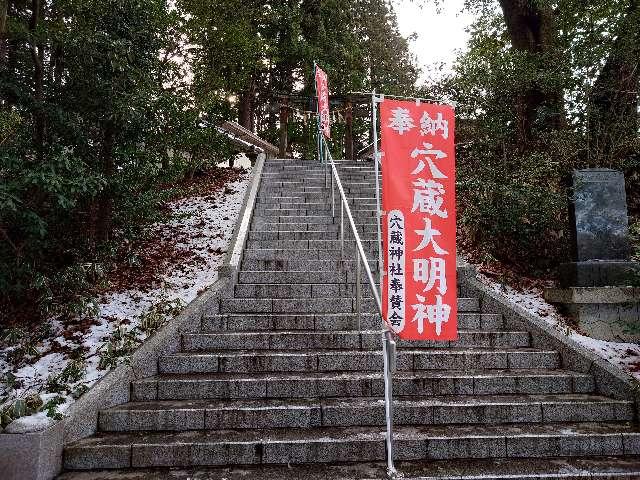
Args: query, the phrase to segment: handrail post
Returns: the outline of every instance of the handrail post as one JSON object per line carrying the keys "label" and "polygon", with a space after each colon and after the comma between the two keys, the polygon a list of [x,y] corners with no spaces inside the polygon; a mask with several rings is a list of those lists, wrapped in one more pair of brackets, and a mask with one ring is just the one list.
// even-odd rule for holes
{"label": "handrail post", "polygon": [[395,368],[395,350],[396,344],[393,338],[392,334],[389,330],[385,330],[382,334],[383,351],[384,371],[385,406],[386,426],[386,441],[387,463],[387,473],[393,478],[397,473],[394,464],[393,431],[393,416],[392,393],[392,372]]}
{"label": "handrail post", "polygon": [[[362,274],[360,261],[364,261],[364,267],[368,282],[371,289],[376,306],[384,327],[383,338],[383,347],[385,398],[385,409],[387,432],[386,431],[387,471],[389,476],[395,478],[399,475],[394,466],[393,447],[392,373],[395,368],[395,343],[393,333],[384,321],[381,297],[381,291],[377,287],[362,244],[339,174],[333,158],[328,150],[325,139],[322,137],[327,157],[327,165],[331,170],[331,174],[339,193],[341,201],[341,252],[344,259],[344,227],[343,223],[345,210],[354,242],[357,256],[356,261],[355,283],[356,297],[357,329],[361,331],[361,318],[362,302],[361,279]],[[349,278],[348,273],[346,279],[348,284]]]}
{"label": "handrail post", "polygon": [[357,321],[358,329],[360,332],[361,320],[362,298],[361,275],[361,260],[360,253],[358,250],[357,254],[356,265],[356,273],[355,271],[356,279],[355,287],[356,291],[356,301]]}
{"label": "handrail post", "polygon": [[344,204],[341,198],[341,205],[340,226],[340,236],[341,256],[341,260],[344,260]]}
{"label": "handrail post", "polygon": [[335,203],[334,184],[334,178],[332,174],[331,177],[331,189],[332,209],[332,217],[335,218]]}
{"label": "handrail post", "polygon": [[328,151],[328,146],[325,142],[325,147],[323,150],[323,154],[325,169],[325,188],[329,187],[328,186],[328,172],[329,168],[328,163],[328,154],[327,149]]}

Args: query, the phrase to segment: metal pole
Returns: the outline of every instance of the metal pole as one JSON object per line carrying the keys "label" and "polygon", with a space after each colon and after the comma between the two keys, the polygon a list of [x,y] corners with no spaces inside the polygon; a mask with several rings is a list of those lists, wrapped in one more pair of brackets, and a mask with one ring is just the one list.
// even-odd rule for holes
{"label": "metal pole", "polygon": [[[392,372],[395,368],[396,345],[391,332],[387,328],[382,335],[384,366],[385,404],[386,428],[387,466],[388,474],[393,478],[397,473],[394,464],[393,431],[393,413]],[[378,99],[374,90],[372,97],[372,122],[374,162],[377,222],[378,248],[378,263],[380,296],[382,299],[383,279],[384,269],[383,262],[381,224],[381,212],[380,193],[379,168],[380,155],[378,149],[377,116],[377,109]]]}
{"label": "metal pole", "polygon": [[[382,304],[380,294],[376,287],[374,278],[368,263],[366,263],[366,255],[352,214],[334,161],[329,152],[328,159],[330,163],[331,172],[334,177],[341,200],[341,224],[343,217],[342,213],[345,209],[352,233],[357,254],[356,273],[356,311],[358,315],[358,329],[360,329],[361,305],[361,271],[360,258],[365,262],[364,266],[367,277],[379,314],[382,315]],[[384,372],[385,390],[385,406],[387,430],[387,463],[389,475],[394,477],[397,473],[393,464],[392,409],[392,391],[391,387],[392,379],[391,374],[395,360],[395,343],[393,339],[393,334],[384,323],[385,333],[383,348],[383,353],[385,368]]]}
{"label": "metal pole", "polygon": [[377,222],[378,248],[378,259],[379,281],[380,294],[382,297],[383,279],[383,274],[384,270],[383,265],[382,244],[381,227],[381,211],[380,198],[379,173],[378,164],[380,156],[378,150],[377,116],[377,98],[374,90],[372,97],[372,123],[373,139],[375,182],[376,208],[377,212]]}
{"label": "metal pole", "polygon": [[332,174],[331,177],[331,187],[332,207],[332,217],[335,218],[335,203],[334,184],[334,178]]}
{"label": "metal pole", "polygon": [[325,188],[328,188],[328,175],[329,171],[328,166],[328,146],[326,143],[326,139],[325,141],[323,137],[323,142],[324,146],[323,150],[323,154],[325,169]]}
{"label": "metal pole", "polygon": [[356,282],[355,286],[356,290],[356,303],[357,319],[358,331],[362,330],[361,329],[361,317],[362,299],[361,276],[361,257],[359,252],[357,252],[356,269]]}
{"label": "metal pole", "polygon": [[391,332],[387,330],[382,333],[384,372],[385,407],[386,425],[386,439],[387,461],[387,470],[390,477],[394,478],[397,473],[394,465],[393,430],[393,417],[392,394],[392,377],[391,377],[395,362],[395,347],[396,345]]}
{"label": "metal pole", "polygon": [[340,228],[340,235],[341,255],[341,260],[344,260],[344,204],[341,198],[341,207]]}

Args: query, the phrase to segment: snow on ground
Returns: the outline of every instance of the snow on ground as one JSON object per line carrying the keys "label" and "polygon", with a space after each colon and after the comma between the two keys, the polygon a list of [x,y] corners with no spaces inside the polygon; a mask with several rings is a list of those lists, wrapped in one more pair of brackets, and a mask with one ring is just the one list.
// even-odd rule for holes
{"label": "snow on ground", "polygon": [[530,312],[539,316],[584,347],[588,349],[640,380],[640,345],[633,343],[613,342],[595,339],[581,334],[568,324],[566,318],[561,315],[555,307],[544,300],[542,290],[537,288],[528,289],[521,291],[495,281],[479,272],[478,278],[493,289],[505,295],[509,300]]}
{"label": "snow on ground", "polygon": [[[84,333],[76,332],[74,338],[64,338],[63,327],[55,318],[51,321],[53,332],[52,339],[37,347],[40,352],[49,352],[53,341],[63,346],[82,346],[85,350],[86,370],[81,380],[73,383],[90,387],[110,370],[98,370],[100,347],[119,326],[130,330],[139,325],[141,316],[157,303],[178,300],[185,305],[218,279],[217,271],[223,259],[234,230],[236,219],[241,209],[250,174],[244,174],[241,180],[228,184],[218,194],[183,198],[170,203],[171,214],[169,221],[151,226],[153,234],[160,238],[171,239],[179,249],[189,253],[183,262],[171,266],[160,282],[143,291],[139,289],[124,289],[106,294],[98,301],[99,312],[93,324]],[[33,392],[39,393],[45,403],[57,395],[47,391],[47,379],[52,375],[58,375],[69,363],[68,355],[58,352],[52,352],[43,356],[31,365],[24,366],[13,374],[24,383],[14,394],[19,399]],[[13,422],[14,429],[21,430],[43,428],[54,421],[43,411]],[[56,408],[58,412],[64,413],[74,401],[71,395],[62,394],[64,402]],[[7,362],[0,360],[0,375],[6,374],[9,369]],[[145,336],[142,332],[136,332],[137,339],[143,340]]]}

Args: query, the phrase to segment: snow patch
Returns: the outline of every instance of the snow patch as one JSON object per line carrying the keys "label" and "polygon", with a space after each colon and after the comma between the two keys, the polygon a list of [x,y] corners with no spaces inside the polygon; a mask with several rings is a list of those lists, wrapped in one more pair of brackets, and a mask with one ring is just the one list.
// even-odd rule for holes
{"label": "snow patch", "polygon": [[[218,270],[233,234],[237,216],[241,208],[250,175],[245,174],[241,180],[227,184],[218,194],[183,198],[170,203],[171,214],[169,221],[152,225],[151,230],[158,238],[177,238],[177,247],[190,253],[188,260],[178,265],[172,265],[156,287],[143,290],[132,289],[110,292],[98,300],[99,313],[94,322],[84,334],[76,333],[75,338],[67,339],[63,336],[63,326],[55,319],[50,320],[55,336],[37,347],[41,354],[49,351],[54,341],[63,346],[81,346],[86,349],[85,356],[86,370],[81,380],[75,384],[90,387],[107,374],[109,370],[99,370],[99,348],[125,320],[125,329],[130,331],[139,325],[142,315],[161,300],[179,300],[187,304],[196,298],[198,294],[214,283],[218,277]],[[71,360],[63,353],[55,352],[45,354],[31,364],[21,368],[14,373],[22,383],[22,387],[14,392],[16,399],[37,392],[45,403],[56,397],[62,397],[63,403],[56,408],[63,414],[75,400],[69,395],[61,395],[47,391],[47,380],[50,375],[59,375]],[[12,429],[23,431],[42,430],[53,422],[44,412],[39,412],[34,415],[23,417],[11,423]],[[10,365],[0,358],[0,372],[3,376],[11,370]],[[139,335],[139,339],[144,341],[144,335]]]}
{"label": "snow patch", "polygon": [[581,334],[568,324],[566,318],[559,313],[555,306],[544,300],[542,290],[537,288],[527,289],[521,291],[495,281],[483,274],[478,272],[478,279],[496,291],[504,295],[511,301],[529,312],[542,318],[573,340],[621,369],[640,381],[640,345],[633,343],[613,342],[595,339]]}

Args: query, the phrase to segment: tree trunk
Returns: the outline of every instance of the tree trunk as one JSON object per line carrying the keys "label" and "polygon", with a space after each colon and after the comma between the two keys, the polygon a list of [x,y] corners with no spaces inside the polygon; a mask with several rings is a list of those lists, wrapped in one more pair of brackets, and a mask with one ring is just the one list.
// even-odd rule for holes
{"label": "tree trunk", "polygon": [[616,158],[623,158],[631,153],[632,147],[631,143],[638,137],[638,108],[640,81],[640,1],[634,0],[630,4],[622,20],[610,53],[602,70],[595,82],[589,98],[588,124],[589,132],[589,149],[601,165],[605,165]]}
{"label": "tree trunk", "polygon": [[96,221],[96,238],[98,242],[104,242],[109,240],[112,228],[113,210],[113,197],[111,187],[111,183],[114,172],[114,150],[116,131],[115,125],[113,121],[107,121],[104,130],[102,149],[101,153],[103,173],[107,183],[106,188],[102,191],[98,201],[98,207]]}
{"label": "tree trunk", "polygon": [[[545,6],[535,0],[499,0],[512,45],[516,49],[527,53],[541,55],[549,55],[549,61],[554,53],[556,35],[556,30],[553,11],[550,6]],[[563,105],[563,90],[549,91],[534,83],[532,87],[520,93],[516,101],[516,108],[518,119],[518,142],[523,145],[530,143],[535,137],[535,127],[539,120],[540,110],[543,106],[552,113],[540,126],[544,128],[560,128],[566,124]],[[538,69],[545,68],[545,62],[540,62]]]}
{"label": "tree trunk", "polygon": [[241,93],[239,103],[239,124],[253,132],[255,131],[255,94],[256,86],[255,73],[250,79],[248,87]]}
{"label": "tree trunk", "polygon": [[0,0],[0,66],[6,65],[6,57],[8,49],[7,23],[8,15],[9,0]]}
{"label": "tree trunk", "polygon": [[354,158],[353,126],[353,113],[352,102],[348,99],[345,104],[345,120],[346,124],[345,133],[345,158],[348,160],[353,160]]}
{"label": "tree trunk", "polygon": [[[44,86],[44,68],[43,64],[44,54],[42,42],[36,42],[34,38],[31,38],[30,45],[30,52],[34,66],[33,77],[34,99],[35,106],[34,111],[34,144],[40,159],[42,159],[44,152],[45,123],[44,104],[43,106],[44,96],[43,92]],[[41,0],[32,0],[32,14],[30,20],[29,29],[32,35],[34,35],[41,19],[42,9],[42,5]]]}
{"label": "tree trunk", "polygon": [[289,109],[287,100],[283,100],[283,104],[280,106],[279,137],[279,158],[286,158],[287,149],[288,141],[288,125]]}

